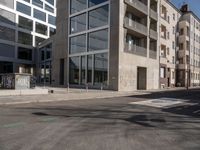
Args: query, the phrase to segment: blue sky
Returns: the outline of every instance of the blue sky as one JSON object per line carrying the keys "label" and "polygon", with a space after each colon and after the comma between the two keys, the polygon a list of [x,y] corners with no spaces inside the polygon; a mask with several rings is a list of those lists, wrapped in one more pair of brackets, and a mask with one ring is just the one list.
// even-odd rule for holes
{"label": "blue sky", "polygon": [[180,8],[181,6],[184,2],[190,5],[189,6],[189,7],[191,11],[193,11],[200,19],[200,0],[171,0],[172,3],[176,6],[178,7],[176,8]]}

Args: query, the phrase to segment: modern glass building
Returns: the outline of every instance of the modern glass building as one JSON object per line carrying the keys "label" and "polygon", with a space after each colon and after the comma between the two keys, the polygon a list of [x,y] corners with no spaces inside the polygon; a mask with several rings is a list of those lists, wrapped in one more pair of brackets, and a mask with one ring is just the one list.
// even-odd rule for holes
{"label": "modern glass building", "polygon": [[110,6],[108,0],[88,0],[90,1],[82,0],[71,0],[70,4],[69,25],[69,34],[68,38],[69,44],[69,52],[68,50],[69,58],[69,83],[71,84],[84,85],[86,84],[95,85],[103,84],[108,85],[108,67],[109,45],[109,32],[110,28],[109,17]]}
{"label": "modern glass building", "polygon": [[0,73],[28,73],[35,74],[35,68],[36,52],[35,47],[40,44],[40,42],[50,37],[55,34],[56,30],[56,0],[0,0],[0,14],[1,12],[0,19]]}

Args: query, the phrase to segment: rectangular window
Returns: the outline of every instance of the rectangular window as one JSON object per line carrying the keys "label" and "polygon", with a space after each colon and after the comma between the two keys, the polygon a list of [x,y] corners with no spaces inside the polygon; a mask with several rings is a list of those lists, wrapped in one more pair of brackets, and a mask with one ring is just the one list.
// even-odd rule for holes
{"label": "rectangular window", "polygon": [[35,46],[37,46],[41,44],[41,42],[42,42],[46,39],[39,37],[35,36]]}
{"label": "rectangular window", "polygon": [[89,43],[88,50],[90,51],[105,50],[109,49],[108,48],[108,29],[104,29],[106,30],[102,30],[95,32],[89,33],[89,40],[88,45]]}
{"label": "rectangular window", "polygon": [[38,33],[45,35],[47,35],[48,31],[47,30],[47,26],[40,23],[36,22],[36,30],[34,30]]}
{"label": "rectangular window", "polygon": [[34,16],[35,18],[40,20],[46,22],[46,13],[43,12],[36,9],[34,9]]}
{"label": "rectangular window", "polygon": [[43,2],[40,0],[32,0],[32,4],[41,8],[43,8]]}
{"label": "rectangular window", "polygon": [[89,12],[89,29],[103,26],[108,25],[109,15],[109,7],[110,6],[106,5],[105,6],[98,8]]}
{"label": "rectangular window", "polygon": [[70,21],[70,25],[72,35],[74,33],[75,33],[83,31],[87,30],[86,29],[86,14],[85,13],[80,15],[79,15],[71,18]]}
{"label": "rectangular window", "polygon": [[70,1],[71,7],[70,5],[71,10],[70,8],[71,15],[73,13],[79,12],[87,8],[87,0],[72,0]]}
{"label": "rectangular window", "polygon": [[22,48],[24,47],[18,47],[18,59],[29,60],[31,61],[32,59],[32,49]]}
{"label": "rectangular window", "polygon": [[19,19],[18,23],[19,21],[18,25],[19,27],[32,31],[33,29],[33,21],[24,17],[20,16],[19,15]]}
{"label": "rectangular window", "polygon": [[79,78],[80,80],[79,76],[79,72],[80,66],[79,61],[79,57],[71,57],[69,60],[69,67],[70,69],[69,80],[71,84],[79,84]]}
{"label": "rectangular window", "polygon": [[18,35],[18,43],[24,44],[27,45],[32,45],[32,35],[27,33],[21,32],[19,30]]}
{"label": "rectangular window", "polygon": [[50,7],[50,6],[45,4],[45,10],[50,11],[48,12],[54,13],[54,8]]}
{"label": "rectangular window", "polygon": [[48,15],[48,23],[54,25],[56,24],[56,18],[54,16]]}
{"label": "rectangular window", "polygon": [[49,4],[54,5],[54,0],[46,0]]}
{"label": "rectangular window", "polygon": [[50,27],[49,31],[50,33],[49,32],[50,37],[56,34],[56,29]]}
{"label": "rectangular window", "polygon": [[15,46],[5,44],[1,43],[0,44],[0,56],[7,57],[9,57],[14,58],[15,56]]}
{"label": "rectangular window", "polygon": [[17,2],[17,11],[18,11],[24,14],[31,16],[31,7],[28,6],[24,4]]}
{"label": "rectangular window", "polygon": [[0,39],[5,40],[11,41],[15,42],[15,30],[2,26],[0,26]]}
{"label": "rectangular window", "polygon": [[103,84],[101,83],[105,84],[107,83],[108,69],[108,54],[106,53],[104,54],[95,54],[94,61],[94,83],[97,84]]}
{"label": "rectangular window", "polygon": [[70,54],[78,53],[85,52],[86,52],[86,35],[85,34],[83,35],[77,36],[70,38]]}
{"label": "rectangular window", "polygon": [[105,2],[109,0],[89,0],[89,7],[91,7]]}

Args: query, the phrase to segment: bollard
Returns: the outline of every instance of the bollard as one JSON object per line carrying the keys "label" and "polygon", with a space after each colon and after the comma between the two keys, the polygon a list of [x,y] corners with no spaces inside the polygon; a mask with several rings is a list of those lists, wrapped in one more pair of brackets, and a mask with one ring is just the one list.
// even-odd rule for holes
{"label": "bollard", "polygon": [[67,83],[67,91],[69,94],[69,83]]}
{"label": "bollard", "polygon": [[86,84],[86,92],[88,92],[88,84]]}

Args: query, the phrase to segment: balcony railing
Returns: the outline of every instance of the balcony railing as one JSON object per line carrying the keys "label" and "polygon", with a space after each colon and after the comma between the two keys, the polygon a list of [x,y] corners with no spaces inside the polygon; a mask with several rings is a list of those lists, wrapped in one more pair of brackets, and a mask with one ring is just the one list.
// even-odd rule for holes
{"label": "balcony railing", "polygon": [[142,11],[143,13],[148,14],[148,9],[147,5],[146,5],[138,0],[125,0],[125,2],[138,10]]}
{"label": "balcony railing", "polygon": [[125,51],[128,52],[132,53],[136,55],[147,57],[147,49],[146,48],[135,45],[133,45],[126,43],[125,46]]}
{"label": "balcony railing", "polygon": [[142,34],[147,35],[147,27],[144,25],[134,21],[133,20],[128,18],[127,16],[125,19],[125,26],[128,28],[133,30]]}
{"label": "balcony railing", "polygon": [[151,29],[150,30],[150,37],[157,40],[158,38],[158,33],[155,31]]}
{"label": "balcony railing", "polygon": [[156,59],[157,59],[157,51],[151,50],[149,50],[149,58]]}
{"label": "balcony railing", "polygon": [[152,9],[150,9],[150,15],[153,19],[158,20],[158,13]]}

